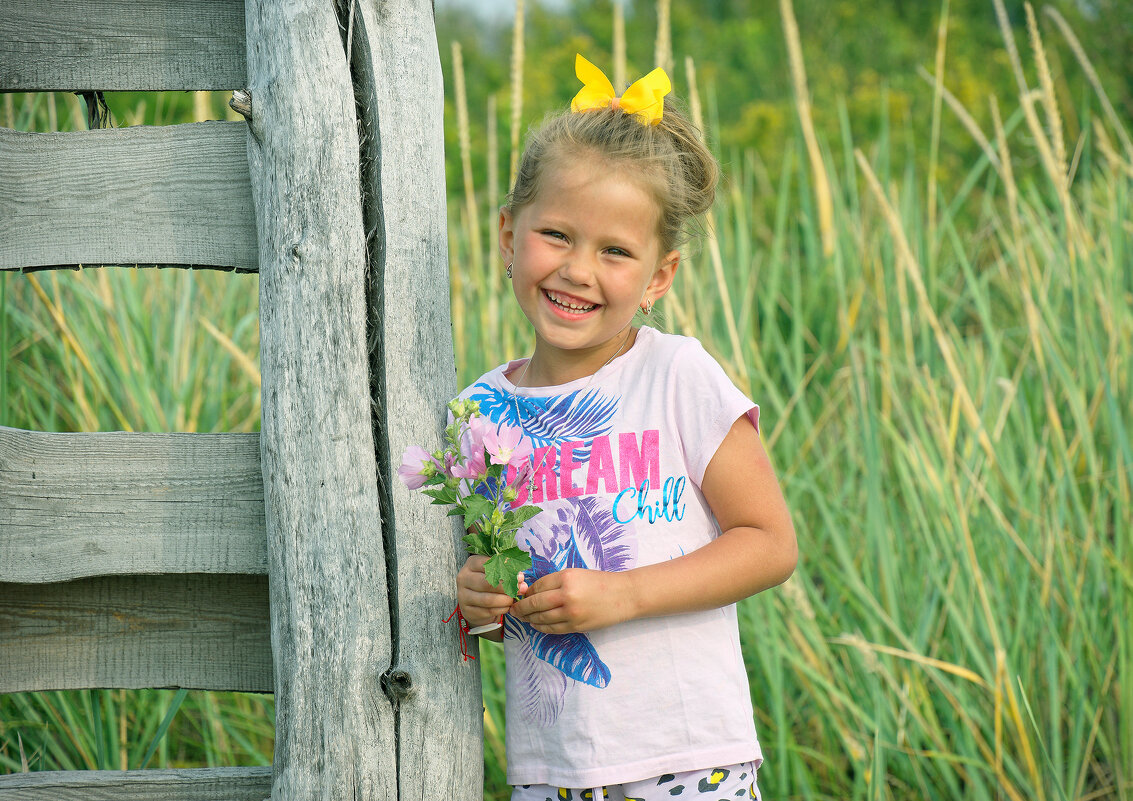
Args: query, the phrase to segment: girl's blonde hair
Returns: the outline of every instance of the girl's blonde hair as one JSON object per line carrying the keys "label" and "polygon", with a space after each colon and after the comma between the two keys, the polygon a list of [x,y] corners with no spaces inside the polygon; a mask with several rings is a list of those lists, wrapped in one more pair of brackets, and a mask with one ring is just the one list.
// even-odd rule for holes
{"label": "girl's blonde hair", "polygon": [[512,190],[506,201],[506,208],[513,215],[534,201],[540,189],[546,167],[583,163],[596,157],[615,169],[626,169],[650,191],[659,208],[659,235],[662,254],[671,251],[688,239],[688,224],[710,209],[714,198],[719,172],[716,160],[701,140],[699,131],[677,107],[676,103],[666,97],[662,119],[656,124],[642,124],[637,117],[614,108],[552,114],[529,135]]}

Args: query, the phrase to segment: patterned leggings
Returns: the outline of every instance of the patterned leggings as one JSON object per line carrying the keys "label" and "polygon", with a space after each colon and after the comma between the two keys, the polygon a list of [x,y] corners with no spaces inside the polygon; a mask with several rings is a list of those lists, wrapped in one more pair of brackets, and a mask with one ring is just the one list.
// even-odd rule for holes
{"label": "patterned leggings", "polygon": [[666,801],[695,798],[705,801],[736,801],[740,799],[761,799],[756,783],[756,769],[752,762],[723,767],[672,774],[629,783],[587,789],[554,787],[549,785],[523,785],[514,787],[510,801]]}

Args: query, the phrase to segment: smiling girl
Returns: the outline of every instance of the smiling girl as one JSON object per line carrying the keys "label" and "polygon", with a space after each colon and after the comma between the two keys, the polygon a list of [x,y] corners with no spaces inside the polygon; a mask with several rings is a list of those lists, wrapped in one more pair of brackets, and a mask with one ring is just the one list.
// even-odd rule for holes
{"label": "smiling girl", "polygon": [[534,503],[543,509],[517,535],[518,544],[532,554],[533,566],[521,579],[518,602],[486,582],[482,557],[471,556],[458,575],[458,601],[468,623],[476,627],[505,615],[502,636],[506,654],[508,777],[515,801],[558,799],[758,798],[755,773],[762,759],[739,641],[735,602],[785,581],[798,556],[790,516],[758,431],[758,407],[734,386],[697,340],[633,325],[638,311],[647,316],[670,288],[680,264],[679,245],[690,222],[710,208],[719,170],[693,126],[666,99],[670,81],[657,69],[618,97],[598,70],[579,56],[575,68],[584,85],[569,111],[552,117],[530,136],[511,195],[499,214],[500,250],[515,297],[534,332],[534,353],[489,371],[464,392],[495,425],[518,427],[533,448],[533,479],[516,503]]}

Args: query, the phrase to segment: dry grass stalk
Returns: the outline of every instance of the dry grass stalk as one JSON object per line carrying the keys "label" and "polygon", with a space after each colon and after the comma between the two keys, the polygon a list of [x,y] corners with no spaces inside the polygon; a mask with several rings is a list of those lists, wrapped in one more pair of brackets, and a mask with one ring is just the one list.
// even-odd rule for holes
{"label": "dry grass stalk", "polygon": [[862,152],[856,149],[854,153],[858,164],[883,212],[897,249],[898,261],[914,287],[922,314],[932,330],[939,349],[954,383],[955,390],[959,395],[962,413],[976,435],[991,464],[996,463],[996,453],[967,387],[953,351],[952,345],[929,301],[918,264],[909,244],[897,212],[887,198],[876,175]]}
{"label": "dry grass stalk", "polygon": [[261,374],[258,365],[229,337],[214,326],[209,320],[202,316],[198,318],[201,325],[217,342],[222,348],[230,354],[243,373],[252,381],[257,388],[261,388]]}
{"label": "dry grass stalk", "polygon": [[1020,97],[1027,95],[1029,90],[1023,70],[1021,61],[1008,17],[1002,0],[993,0],[994,7],[997,19],[1013,71],[1015,76]]}
{"label": "dry grass stalk", "polygon": [[[1029,262],[1021,248],[1022,238],[1022,226],[1018,203],[1018,189],[1014,174],[1010,153],[996,97],[992,96],[989,102],[999,153],[1000,175],[1004,182],[1006,197],[1012,232],[1012,242],[1017,248],[1017,262],[1024,268],[1025,278],[1030,279],[1037,284],[1037,276],[1032,273]],[[1041,350],[1039,356],[1041,362]]]}
{"label": "dry grass stalk", "polygon": [[59,130],[58,125],[57,110],[55,96],[55,92],[48,92],[46,95],[46,104],[48,116],[48,131],[54,132]]}
{"label": "dry grass stalk", "polygon": [[1093,126],[1099,149],[1112,170],[1123,172],[1133,180],[1133,163],[1125,161],[1117,151],[1114,146],[1105,127],[1099,119],[1093,119]]}
{"label": "dry grass stalk", "polygon": [[522,95],[524,60],[524,21],[525,15],[524,0],[516,0],[516,8],[513,29],[512,54],[510,75],[511,83],[511,119],[510,142],[511,147],[509,179],[508,183],[509,191],[515,179],[520,151],[520,131],[523,95]]}
{"label": "dry grass stalk", "polygon": [[[941,83],[940,90],[942,97],[961,123],[980,147],[996,170],[1000,171],[1000,160],[990,141],[980,128],[978,124],[956,96]],[[919,76],[932,85],[936,86],[936,78],[922,67],[918,65],[917,70]]]}
{"label": "dry grass stalk", "polygon": [[626,48],[624,9],[622,2],[616,0],[613,5],[613,81],[616,91],[620,92],[625,88],[627,79]]}
{"label": "dry grass stalk", "polygon": [[941,115],[949,10],[949,0],[943,0],[941,16],[938,28],[935,65],[932,120],[928,176],[927,201],[927,217],[928,233],[927,240],[930,244],[930,260],[935,261],[936,249],[935,245],[937,192],[936,174],[938,165]]}
{"label": "dry grass stalk", "polygon": [[1025,10],[1028,30],[1042,92],[1041,97],[1046,114],[1050,138],[1052,143],[1055,163],[1061,174],[1068,175],[1067,159],[1061,115],[1059,111],[1053,81],[1042,40],[1031,4],[1028,1],[1025,5]]}
{"label": "dry grass stalk", "polygon": [[[489,244],[485,260],[484,276],[488,289],[489,295],[487,303],[488,317],[492,324],[492,329],[498,332],[500,328],[500,307],[501,297],[504,289],[501,278],[501,270],[498,266],[498,215],[501,202],[499,194],[499,145],[497,101],[493,93],[487,99],[487,200],[488,204],[487,221],[489,236]],[[500,340],[500,333],[495,336]]]}
{"label": "dry grass stalk", "polygon": [[1022,273],[1021,291],[1030,342],[1038,364],[1043,386],[1044,405],[1055,436],[1065,452],[1066,438],[1048,376],[1046,361],[1042,341],[1040,313],[1035,303],[1034,296],[1045,291],[1033,256],[1024,246],[1025,238],[1019,210],[1019,195],[997,102],[991,98],[991,110],[1003,167],[1003,175],[1011,224],[1011,248]]}
{"label": "dry grass stalk", "polygon": [[689,101],[690,113],[702,141],[705,141],[705,131],[702,108],[697,83],[695,65],[692,57],[686,55],[685,61],[686,76],[689,87]]}
{"label": "dry grass stalk", "polygon": [[938,670],[956,676],[984,689],[989,687],[987,681],[969,668],[903,649],[868,641],[860,634],[844,634],[829,640],[834,644],[848,645],[857,649],[867,663],[867,668],[873,672],[880,672],[884,670],[877,659],[876,654],[881,653],[909,661],[922,666]]}
{"label": "dry grass stalk", "polygon": [[1044,13],[1055,21],[1096,93],[1111,124],[1114,128],[1122,142],[1128,157],[1133,161],[1133,142],[1113,107],[1092,64],[1073,31],[1058,10],[1048,5],[1044,7]]}
{"label": "dry grass stalk", "polygon": [[[1039,76],[1042,101],[1049,128],[1051,153],[1049,166],[1062,202],[1067,232],[1067,244],[1072,265],[1076,263],[1074,243],[1082,239],[1084,230],[1079,221],[1069,191],[1070,179],[1065,144],[1063,140],[1063,127],[1054,88],[1054,84],[1032,7],[1029,3],[1025,3],[1028,30]],[[1041,153],[1043,144],[1039,143]]]}
{"label": "dry grass stalk", "polygon": [[208,121],[211,117],[211,93],[206,91],[193,91],[193,121],[198,122]]}
{"label": "dry grass stalk", "polygon": [[454,342],[454,352],[458,354],[465,352],[466,346],[465,342],[467,329],[466,325],[465,272],[460,268],[462,255],[460,245],[455,226],[447,226],[450,269],[452,326]]}
{"label": "dry grass stalk", "polygon": [[[710,208],[705,217],[705,229],[710,261],[712,265],[715,284],[720,295],[720,304],[723,308],[726,326],[732,351],[731,363],[726,363],[725,368],[732,378],[741,385],[748,385],[750,375],[744,354],[735,318],[728,281],[725,276],[714,211]],[[702,141],[705,137],[703,120],[698,88],[695,77],[695,66],[691,57],[686,57],[685,65],[689,83],[690,108],[694,124],[699,130]]]}
{"label": "dry grass stalk", "polygon": [[672,73],[672,47],[670,17],[670,0],[657,0],[657,29],[654,62],[655,67],[660,67],[670,74]]}
{"label": "dry grass stalk", "polygon": [[81,107],[80,101],[76,95],[68,92],[65,96],[67,105],[71,115],[72,121],[71,125],[73,130],[83,130],[86,126],[85,116]]}
{"label": "dry grass stalk", "polygon": [[[37,297],[47,310],[56,325],[61,337],[92,381],[99,382],[100,378],[88,355],[68,324],[61,303],[53,303],[35,275],[28,275],[28,281]],[[129,431],[133,430],[120,408],[107,395],[106,402],[124,430]],[[87,405],[84,414],[92,422],[94,427],[87,430],[97,430],[97,416]],[[79,390],[75,395],[80,402],[86,402]],[[71,385],[81,388],[83,382],[74,380]]]}
{"label": "dry grass stalk", "polygon": [[11,129],[15,129],[15,114],[14,101],[11,94],[5,93],[3,97],[5,120],[5,127]]}
{"label": "dry grass stalk", "polygon": [[[487,202],[488,206],[487,219],[489,235],[489,243],[486,264],[492,264],[497,257],[498,249],[498,230],[497,217],[500,205],[499,186],[499,155],[497,102],[495,94],[488,96],[486,133],[487,147]],[[499,293],[498,270],[488,269],[486,273],[490,278],[493,296]]]}
{"label": "dry grass stalk", "polygon": [[1007,15],[1002,0],[994,0],[997,18],[1018,86],[1022,110],[1039,152],[1040,158],[1057,191],[1067,228],[1066,242],[1071,265],[1077,264],[1075,244],[1081,230],[1069,191],[1067,171],[1057,161],[1051,144],[1034,108],[1036,92],[1029,89]]}
{"label": "dry grass stalk", "polygon": [[471,159],[470,128],[461,43],[454,40],[451,45],[453,62],[454,89],[457,117],[459,146],[462,169],[466,222],[468,229],[470,248],[470,264],[473,280],[482,273],[482,251],[480,235],[480,217],[476,202]]}
{"label": "dry grass stalk", "polygon": [[833,223],[833,205],[829,181],[812,120],[810,101],[798,27],[791,0],[780,0],[780,6],[796,103],[813,175],[820,230],[824,257],[829,258],[833,255],[835,246],[835,233]]}

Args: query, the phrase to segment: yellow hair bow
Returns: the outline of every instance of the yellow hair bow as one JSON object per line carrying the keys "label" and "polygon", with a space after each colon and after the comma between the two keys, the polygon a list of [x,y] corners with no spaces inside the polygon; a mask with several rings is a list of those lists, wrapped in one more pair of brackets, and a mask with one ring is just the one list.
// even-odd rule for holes
{"label": "yellow hair bow", "polygon": [[658,67],[635,82],[619,97],[615,96],[612,84],[603,72],[580,54],[576,54],[576,75],[583,85],[572,101],[571,108],[573,112],[585,111],[610,107],[622,109],[625,113],[636,115],[643,124],[656,124],[663,118],[663,99],[671,90],[671,82],[664,70]]}

